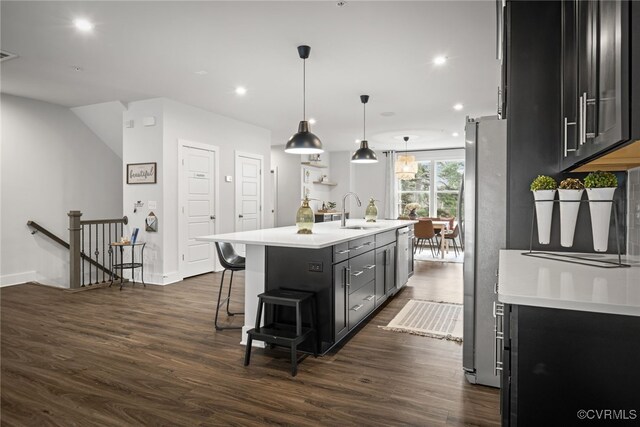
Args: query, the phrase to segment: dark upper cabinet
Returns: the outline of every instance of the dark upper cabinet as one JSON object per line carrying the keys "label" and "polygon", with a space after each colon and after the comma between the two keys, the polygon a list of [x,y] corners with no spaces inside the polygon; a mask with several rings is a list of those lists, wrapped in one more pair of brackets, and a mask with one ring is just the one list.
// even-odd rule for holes
{"label": "dark upper cabinet", "polygon": [[630,138],[629,125],[630,112],[629,105],[630,92],[628,83],[630,50],[628,2],[619,0],[585,1],[580,0],[562,2],[562,59],[561,64],[562,94],[561,101],[562,113],[561,158],[560,165],[562,170],[570,169]]}

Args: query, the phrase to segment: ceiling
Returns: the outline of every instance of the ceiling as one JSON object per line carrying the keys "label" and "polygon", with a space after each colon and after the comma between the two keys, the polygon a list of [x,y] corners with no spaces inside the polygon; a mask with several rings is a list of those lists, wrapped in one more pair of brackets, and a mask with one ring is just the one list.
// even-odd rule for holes
{"label": "ceiling", "polygon": [[[128,102],[155,97],[165,97],[272,130],[272,145],[283,144],[296,129],[302,114],[302,63],[295,48],[302,43],[312,46],[307,66],[307,115],[318,120],[311,130],[319,136],[327,150],[354,150],[363,133],[363,108],[358,95],[371,95],[367,108],[367,138],[375,149],[404,149],[401,135],[413,135],[408,148],[463,147],[465,116],[495,115],[500,66],[495,57],[495,1],[376,1],[349,1],[340,8],[335,1],[181,2],[152,1],[132,2],[63,2],[1,1],[1,48],[20,56],[2,63],[0,84],[3,92],[73,107],[110,101]],[[79,33],[71,22],[80,16],[96,24],[91,33]],[[442,67],[432,63],[437,54],[449,58]],[[245,96],[235,95],[237,85],[248,88]],[[455,103],[465,104],[462,112],[452,109]]]}

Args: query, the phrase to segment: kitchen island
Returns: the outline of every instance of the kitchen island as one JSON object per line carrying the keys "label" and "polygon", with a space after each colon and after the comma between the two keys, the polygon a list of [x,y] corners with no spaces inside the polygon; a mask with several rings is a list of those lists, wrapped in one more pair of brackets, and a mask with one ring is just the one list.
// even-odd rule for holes
{"label": "kitchen island", "polygon": [[[498,293],[499,304],[494,311],[496,318],[496,370],[502,370],[501,391],[501,408],[503,425],[543,425],[548,424],[573,425],[585,419],[598,421],[605,423],[609,420],[624,420],[637,422],[640,418],[640,409],[637,388],[640,381],[637,365],[640,360],[640,260],[636,257],[623,257],[623,262],[632,266],[627,268],[603,268],[522,255],[522,250],[500,250]],[[598,261],[617,261],[617,256],[608,254],[575,254]],[[606,419],[604,409],[609,411]]]}
{"label": "kitchen island", "polygon": [[281,288],[311,291],[316,294],[318,309],[318,332],[321,352],[325,353],[342,339],[400,287],[406,283],[396,283],[396,271],[409,268],[403,265],[396,269],[398,258],[413,262],[412,255],[406,245],[402,245],[404,253],[397,257],[397,230],[412,226],[416,221],[394,220],[380,220],[374,223],[368,223],[363,220],[349,220],[346,228],[341,227],[339,222],[332,222],[315,224],[311,235],[298,234],[295,226],[197,237],[198,241],[227,242],[246,245],[245,298],[245,321],[242,331],[241,343],[246,345],[246,332],[254,327],[258,301],[257,295],[267,290]]}

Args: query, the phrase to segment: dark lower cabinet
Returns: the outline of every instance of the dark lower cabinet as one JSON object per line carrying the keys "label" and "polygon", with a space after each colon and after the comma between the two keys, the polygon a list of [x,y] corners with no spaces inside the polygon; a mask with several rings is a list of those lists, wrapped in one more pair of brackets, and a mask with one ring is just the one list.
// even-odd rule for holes
{"label": "dark lower cabinet", "polygon": [[[322,249],[311,249],[276,247],[266,247],[266,275],[265,286],[266,290],[283,288],[315,292],[317,304],[318,337],[321,353],[326,352],[350,333],[391,295],[395,292],[395,265],[396,232],[393,230],[355,239]],[[278,320],[285,323],[295,323],[294,311],[284,307],[277,311]],[[312,351],[311,344],[305,342],[299,348],[303,351]],[[268,308],[265,315],[270,317],[271,313]]]}
{"label": "dark lower cabinet", "polygon": [[544,308],[518,305],[505,305],[505,338],[502,365],[501,409],[503,426],[577,425],[584,423],[603,425],[622,422],[622,425],[638,425],[640,421],[640,369],[640,317]]}
{"label": "dark lower cabinet", "polygon": [[394,291],[396,286],[395,281],[395,251],[396,247],[395,243],[376,249],[376,263],[375,296],[376,306],[378,306],[384,302]]}
{"label": "dark lower cabinet", "polygon": [[348,261],[344,261],[334,265],[333,270],[333,274],[334,310],[334,332],[335,340],[338,341],[344,337],[348,332],[348,319],[347,314],[348,295],[347,281],[348,265]]}

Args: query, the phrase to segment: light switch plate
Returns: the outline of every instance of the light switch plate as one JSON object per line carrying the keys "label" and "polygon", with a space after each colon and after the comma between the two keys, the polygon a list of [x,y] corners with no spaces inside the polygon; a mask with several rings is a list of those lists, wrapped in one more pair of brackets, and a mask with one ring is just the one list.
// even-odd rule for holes
{"label": "light switch plate", "polygon": [[143,125],[146,126],[155,126],[156,122],[155,116],[151,116],[147,117],[144,117],[143,120]]}
{"label": "light switch plate", "polygon": [[123,123],[125,123],[125,128],[134,128],[134,120],[127,120]]}
{"label": "light switch plate", "polygon": [[232,176],[228,175],[229,176],[225,176],[225,182],[230,182],[228,183],[232,182]]}
{"label": "light switch plate", "polygon": [[148,201],[148,209],[152,210],[157,209],[157,202],[155,201]]}

